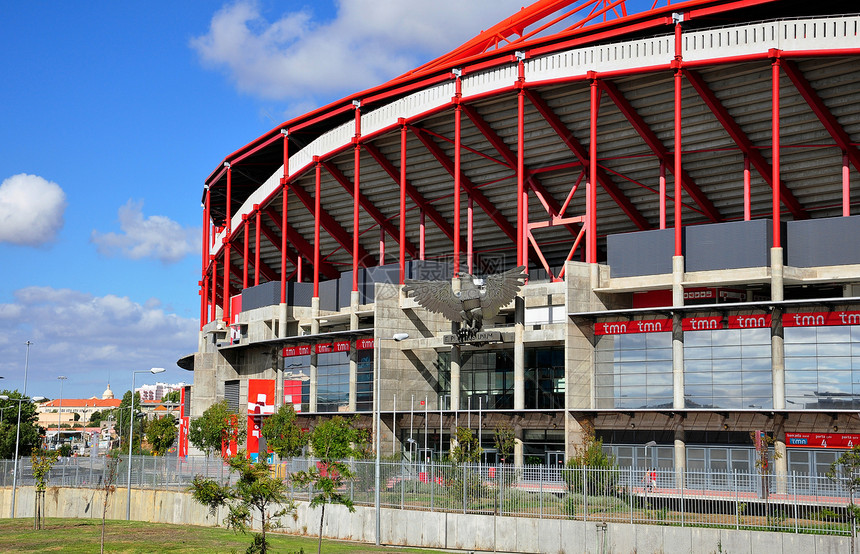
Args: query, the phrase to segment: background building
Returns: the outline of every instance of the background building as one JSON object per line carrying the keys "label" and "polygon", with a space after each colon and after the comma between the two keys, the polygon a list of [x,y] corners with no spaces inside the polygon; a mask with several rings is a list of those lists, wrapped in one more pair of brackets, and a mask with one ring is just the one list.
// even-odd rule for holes
{"label": "background building", "polygon": [[135,389],[135,392],[140,394],[141,401],[148,400],[159,401],[168,393],[174,391],[181,391],[185,384],[186,383],[170,384],[158,382],[153,385],[145,384]]}
{"label": "background building", "polygon": [[[860,166],[860,17],[844,14],[841,2],[693,0],[630,15],[597,6],[594,16],[542,26],[583,3],[538,1],[450,53],[387,83],[292,119],[227,156],[205,180],[199,351],[178,362],[194,373],[192,418],[221,398],[249,416],[249,450],[264,451],[255,428],[284,401],[295,405],[308,425],[332,412],[357,413],[369,429],[378,384],[384,454],[435,456],[447,450],[456,424],[477,430],[492,462],[494,429],[507,424],[517,431],[516,461],[556,464],[570,456],[588,433],[599,435],[624,466],[754,471],[754,431],[764,431],[775,439],[777,473],[820,471],[860,437],[860,254],[856,183]],[[451,341],[452,322],[422,308],[401,290],[405,279],[448,279],[462,271],[481,276],[526,264],[530,278],[516,300],[483,325],[500,339],[477,343]]]}

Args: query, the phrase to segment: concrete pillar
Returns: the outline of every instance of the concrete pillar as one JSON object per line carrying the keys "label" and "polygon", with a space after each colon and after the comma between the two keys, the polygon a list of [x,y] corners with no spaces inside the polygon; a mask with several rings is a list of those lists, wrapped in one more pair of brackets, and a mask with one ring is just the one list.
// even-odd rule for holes
{"label": "concrete pillar", "polygon": [[[354,413],[356,409],[357,389],[357,353],[354,342],[350,349],[349,364],[349,380],[348,403],[348,410]],[[350,330],[357,330],[359,325],[358,312],[360,295],[358,291],[351,291],[350,304]]]}
{"label": "concrete pillar", "polygon": [[676,427],[674,435],[674,462],[676,477],[676,481],[677,485],[682,487],[685,486],[684,479],[686,467],[685,427],[684,429],[683,422]]}
{"label": "concrete pillar", "polygon": [[787,454],[785,440],[784,421],[781,416],[776,416],[777,423],[774,428],[774,446],[775,454],[773,462],[774,466],[774,472],[776,476],[776,491],[779,495],[787,493],[788,471]]}
{"label": "concrete pillar", "polygon": [[[682,327],[682,314],[674,313],[672,319],[673,323],[672,332],[673,366],[673,409],[684,409],[685,405],[684,392],[684,339]],[[683,292],[684,256],[673,256],[673,306],[684,306]]]}
{"label": "concrete pillar", "polygon": [[518,296],[515,300],[515,333],[514,356],[514,410],[521,410],[525,409],[525,404],[524,369],[525,363],[524,340],[524,298]]}
{"label": "concrete pillar", "polygon": [[[771,333],[772,376],[773,398],[773,408],[777,410],[785,410],[785,371],[784,348],[784,332],[782,323],[783,309],[775,308],[772,313]],[[771,248],[770,254],[771,260],[771,292],[772,300],[777,302],[784,300],[783,259],[783,248]]]}
{"label": "concrete pillar", "polygon": [[453,345],[450,356],[450,404],[449,408],[456,411],[460,409],[460,375],[461,366],[460,347],[457,345]]}
{"label": "concrete pillar", "polygon": [[[318,355],[312,347],[310,357],[310,366],[309,371],[310,375],[309,386],[309,411],[313,413],[317,411],[318,375],[317,369],[318,361]],[[319,325],[320,302],[319,297],[313,297],[311,300],[311,334],[315,335],[319,333]]]}
{"label": "concrete pillar", "polygon": [[278,309],[278,338],[285,338],[287,335],[287,303],[280,303]]}

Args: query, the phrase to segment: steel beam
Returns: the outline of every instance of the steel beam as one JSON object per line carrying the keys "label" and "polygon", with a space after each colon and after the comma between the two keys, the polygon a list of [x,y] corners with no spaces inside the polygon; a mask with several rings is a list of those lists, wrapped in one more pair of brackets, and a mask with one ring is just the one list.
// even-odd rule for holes
{"label": "steel beam", "polygon": [[[399,241],[399,230],[364,194],[359,193],[359,204],[389,236]],[[322,161],[322,165],[333,178],[352,196],[354,192],[353,182],[348,178],[331,161]],[[417,254],[417,248],[406,238],[405,250],[411,256],[415,257]]]}
{"label": "steel beam", "polygon": [[847,155],[853,166],[860,172],[860,151],[852,142],[850,137],[825,104],[794,61],[782,58],[781,65],[783,71],[789,78],[840,149]]}
{"label": "steel beam", "polygon": [[[681,69],[684,75],[738,147],[749,159],[752,165],[769,186],[773,189],[773,168],[752,142],[712,91],[698,72],[688,69]],[[781,201],[796,219],[808,219],[808,213],[783,182],[779,181]]]}
{"label": "steel beam", "polygon": [[[454,234],[453,225],[427,201],[408,179],[404,183],[407,194],[418,207],[425,216],[430,218],[445,235],[453,242]],[[362,146],[389,176],[397,183],[401,182],[400,170],[393,165],[381,152],[378,148],[373,145],[365,142]]]}
{"label": "steel beam", "polygon": [[[466,175],[460,174],[460,184],[470,195],[479,206],[483,209],[490,218],[511,240],[516,241],[517,237],[516,231],[504,217],[478,188],[470,181]],[[455,176],[454,164],[451,159],[447,156],[440,146],[428,136],[419,127],[409,126],[413,133],[451,176]]]}
{"label": "steel beam", "polygon": [[[291,264],[297,265],[298,258],[302,257],[308,260],[312,260],[314,248],[296,229],[287,224],[287,239],[289,243],[293,244],[298,251],[297,254],[288,249],[287,255],[290,257]],[[340,273],[334,266],[329,263],[320,261],[320,271],[329,278],[335,278],[339,277]],[[276,226],[279,232],[283,234],[283,229],[279,220],[278,215],[272,208],[268,207],[262,210]],[[264,223],[261,223],[261,230],[266,237],[277,247],[278,242],[277,237]]]}
{"label": "steel beam", "polygon": [[[606,80],[598,80],[599,86],[609,97],[660,161],[674,173],[674,166],[671,162],[673,155],[654,132],[621,92],[614,83]],[[696,184],[686,170],[681,169],[680,179],[682,187],[701,209],[703,214],[714,223],[724,220],[719,211]]]}
{"label": "steel beam", "polygon": [[[582,165],[587,167],[589,163],[588,154],[586,150],[573,134],[538,93],[530,89],[524,89],[526,96],[551,127],[578,159]],[[652,229],[651,225],[602,168],[597,167],[597,178],[600,185],[612,198],[622,210],[640,230]]]}
{"label": "steel beam", "polygon": [[[339,245],[351,254],[353,249],[352,238],[348,232],[329,214],[325,210],[321,210],[319,223]],[[300,186],[293,184],[291,189],[299,200],[308,210],[312,215],[314,212],[314,199]],[[359,245],[358,250],[359,263],[364,267],[368,267],[376,265],[376,259],[366,251],[363,247]]]}

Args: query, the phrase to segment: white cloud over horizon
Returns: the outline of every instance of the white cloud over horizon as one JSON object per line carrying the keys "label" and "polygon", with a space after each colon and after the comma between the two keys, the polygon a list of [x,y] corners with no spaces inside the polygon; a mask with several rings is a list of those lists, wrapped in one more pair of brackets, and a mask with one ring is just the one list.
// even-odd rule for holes
{"label": "white cloud over horizon", "polygon": [[153,367],[166,367],[187,382],[193,381],[193,374],[177,369],[176,362],[180,357],[196,350],[199,321],[166,312],[157,299],[151,299],[142,305],[126,297],[112,295],[96,296],[85,292],[47,287],[28,287],[15,291],[13,302],[0,303],[0,327],[5,331],[0,337],[0,372],[5,378],[0,384],[0,388],[20,389],[21,373],[25,359],[25,342],[32,341],[29,361],[28,394],[51,397],[55,394],[56,376],[61,374],[69,377],[64,386],[68,397],[84,398],[101,394],[110,376],[116,378],[112,387],[118,396],[128,388],[131,370],[144,370]]}
{"label": "white cloud over horizon", "polygon": [[58,184],[47,180],[37,175],[21,173],[5,179],[0,185],[0,241],[23,246],[39,246],[52,242],[64,224],[64,213],[67,205],[65,192]]}
{"label": "white cloud over horizon", "polygon": [[100,254],[109,257],[120,256],[135,260],[146,258],[158,259],[165,264],[175,263],[196,251],[196,242],[200,234],[200,229],[186,228],[167,217],[158,215],[145,217],[142,210],[143,203],[130,200],[118,209],[118,217],[121,233],[110,232],[102,233],[96,230],[92,231],[90,241],[95,244]]}
{"label": "white cloud over horizon", "polygon": [[224,72],[240,91],[266,99],[307,99],[319,94],[347,93],[378,85],[449,51],[475,36],[483,29],[515,13],[524,4],[511,0],[437,0],[433,2],[409,2],[401,0],[339,0],[333,20],[322,21],[307,9],[283,13],[275,21],[267,19],[256,0],[240,0],[223,7],[213,15],[208,33],[191,39],[190,44],[204,65]]}

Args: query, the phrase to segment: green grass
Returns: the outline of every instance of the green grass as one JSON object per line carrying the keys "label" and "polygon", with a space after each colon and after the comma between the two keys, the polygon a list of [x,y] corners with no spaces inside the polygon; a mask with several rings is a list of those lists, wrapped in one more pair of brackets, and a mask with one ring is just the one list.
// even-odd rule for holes
{"label": "green grass", "polygon": [[[105,540],[105,551],[115,553],[166,553],[171,552],[194,553],[232,552],[243,553],[252,542],[253,534],[237,534],[222,528],[217,528],[109,520],[106,525]],[[43,529],[39,531],[33,530],[33,518],[0,519],[0,552],[39,552],[90,553],[99,551],[101,529],[100,520],[47,518]],[[302,550],[307,554],[316,553],[317,539],[313,537],[301,537],[269,532],[267,536],[270,541],[272,553],[296,553]],[[322,550],[326,553],[338,553],[413,552],[432,553],[437,551],[389,547],[377,547],[360,543],[324,539]]]}

